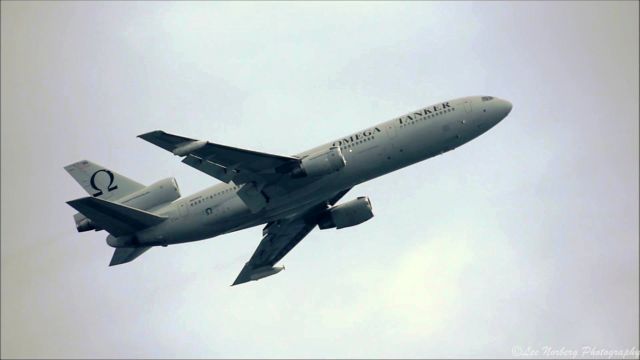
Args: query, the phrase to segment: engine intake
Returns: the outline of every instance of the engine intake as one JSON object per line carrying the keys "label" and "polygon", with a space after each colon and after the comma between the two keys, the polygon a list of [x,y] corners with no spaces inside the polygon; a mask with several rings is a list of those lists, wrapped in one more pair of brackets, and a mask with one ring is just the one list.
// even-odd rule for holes
{"label": "engine intake", "polygon": [[292,177],[296,178],[310,176],[309,177],[327,175],[336,172],[345,167],[346,161],[339,147],[332,147],[327,151],[309,155],[301,160],[299,167],[292,172]]}
{"label": "engine intake", "polygon": [[360,224],[372,218],[374,215],[372,211],[372,207],[368,197],[358,197],[358,198],[340,205],[335,206],[327,210],[320,218],[318,225],[320,229],[325,229],[334,228],[339,229]]}

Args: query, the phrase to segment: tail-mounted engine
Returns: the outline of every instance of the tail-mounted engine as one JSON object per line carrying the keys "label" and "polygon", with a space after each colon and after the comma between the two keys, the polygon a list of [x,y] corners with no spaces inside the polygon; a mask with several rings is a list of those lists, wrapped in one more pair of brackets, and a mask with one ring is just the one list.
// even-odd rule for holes
{"label": "tail-mounted engine", "polygon": [[165,204],[180,198],[180,192],[175,178],[167,178],[154,183],[145,188],[124,197],[116,201],[118,203],[139,209],[148,210],[163,204]]}

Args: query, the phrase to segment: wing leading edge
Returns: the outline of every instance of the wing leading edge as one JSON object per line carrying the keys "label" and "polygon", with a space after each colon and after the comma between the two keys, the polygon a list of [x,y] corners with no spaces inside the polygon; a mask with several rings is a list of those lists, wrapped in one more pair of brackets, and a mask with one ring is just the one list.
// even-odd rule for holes
{"label": "wing leading edge", "polygon": [[253,182],[264,184],[278,179],[283,173],[287,173],[298,164],[299,159],[292,157],[269,154],[217,144],[201,140],[197,140],[171,134],[157,130],[137,136],[178,156],[184,156],[183,162],[188,165],[226,183],[232,181],[238,185]]}

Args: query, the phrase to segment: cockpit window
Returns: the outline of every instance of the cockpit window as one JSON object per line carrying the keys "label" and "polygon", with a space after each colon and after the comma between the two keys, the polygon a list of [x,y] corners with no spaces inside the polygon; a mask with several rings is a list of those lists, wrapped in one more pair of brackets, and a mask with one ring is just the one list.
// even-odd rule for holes
{"label": "cockpit window", "polygon": [[491,96],[484,96],[482,97],[481,98],[481,99],[483,102],[492,100],[494,98]]}

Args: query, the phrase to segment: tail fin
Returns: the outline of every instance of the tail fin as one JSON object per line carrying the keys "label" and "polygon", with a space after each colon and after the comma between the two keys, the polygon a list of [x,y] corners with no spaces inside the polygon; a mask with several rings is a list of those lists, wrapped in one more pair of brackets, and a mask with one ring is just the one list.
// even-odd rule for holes
{"label": "tail fin", "polygon": [[99,227],[105,230],[115,237],[132,234],[138,231],[158,224],[167,219],[166,218],[145,211],[136,209],[131,207],[92,197],[86,197],[66,202],[89,219]]}
{"label": "tail fin", "polygon": [[87,160],[84,160],[65,166],[65,169],[91,196],[110,201],[116,200],[141,189],[145,186],[137,182],[104,167]]}

